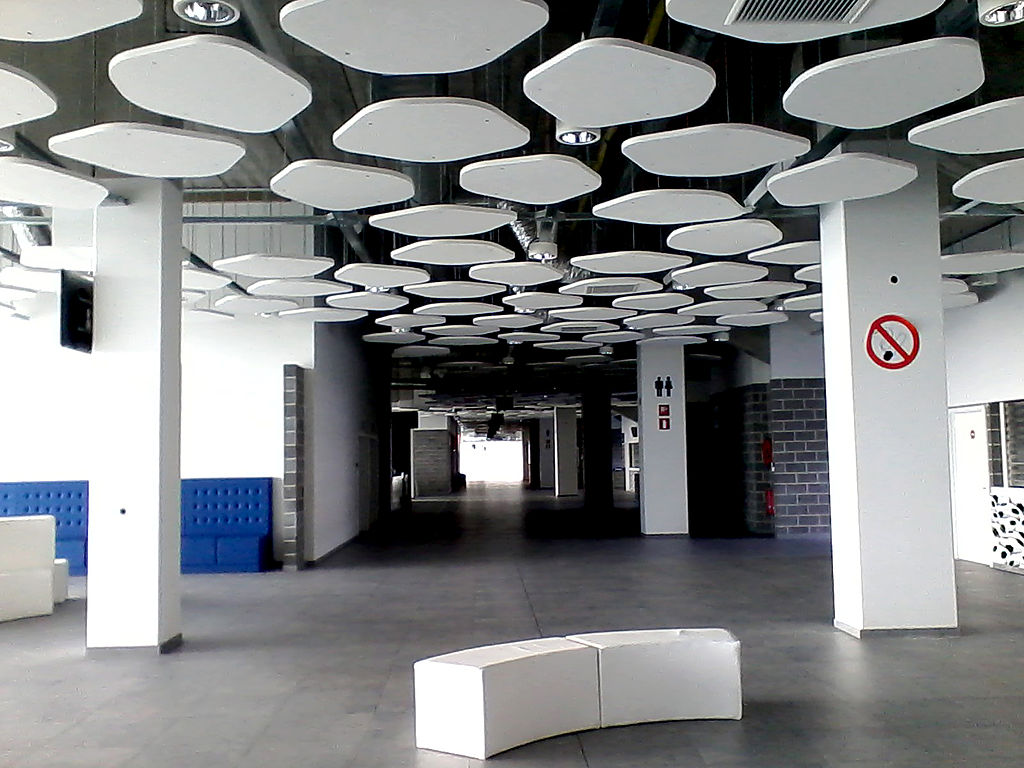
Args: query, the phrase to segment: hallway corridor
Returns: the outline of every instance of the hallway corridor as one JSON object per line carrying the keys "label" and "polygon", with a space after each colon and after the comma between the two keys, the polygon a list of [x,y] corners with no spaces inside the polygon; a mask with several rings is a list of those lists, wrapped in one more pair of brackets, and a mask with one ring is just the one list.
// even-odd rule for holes
{"label": "hallway corridor", "polygon": [[664,723],[564,736],[514,750],[488,761],[505,768],[751,768],[960,767],[1009,768],[1024,760],[1024,664],[1024,578],[973,565],[958,564],[962,636],[949,638],[880,637],[860,642],[832,629],[830,559],[826,543],[756,539],[723,541],[677,538],[542,536],[544,516],[566,514],[574,505],[511,486],[472,486],[463,496],[415,503],[401,525],[346,547],[315,569],[297,573],[184,576],[185,645],[179,653],[159,659],[149,653],[84,654],[84,600],[59,605],[55,616],[0,625],[0,644],[11,650],[0,656],[0,767],[75,766],[371,768],[466,768],[479,762],[413,748],[411,664],[419,658],[466,647],[547,635],[627,628],[723,626],[742,640],[745,710],[743,721]]}

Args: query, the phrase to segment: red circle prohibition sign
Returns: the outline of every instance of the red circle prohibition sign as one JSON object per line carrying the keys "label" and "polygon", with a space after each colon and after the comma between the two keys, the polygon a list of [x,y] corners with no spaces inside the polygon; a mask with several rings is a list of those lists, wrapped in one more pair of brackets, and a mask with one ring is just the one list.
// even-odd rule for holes
{"label": "red circle prohibition sign", "polygon": [[876,365],[889,370],[898,370],[909,366],[916,358],[920,350],[920,336],[916,327],[909,320],[897,315],[885,315],[872,322],[867,335],[866,344],[867,355]]}

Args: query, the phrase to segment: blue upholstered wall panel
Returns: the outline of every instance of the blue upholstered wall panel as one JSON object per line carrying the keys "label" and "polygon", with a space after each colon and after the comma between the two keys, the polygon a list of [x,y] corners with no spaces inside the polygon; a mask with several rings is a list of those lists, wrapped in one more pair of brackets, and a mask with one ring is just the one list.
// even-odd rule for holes
{"label": "blue upholstered wall panel", "polygon": [[86,571],[86,551],[88,496],[88,483],[84,481],[65,482],[28,482],[0,483],[0,516],[53,515],[56,521],[56,557],[68,559],[70,574],[83,575]]}
{"label": "blue upholstered wall panel", "polygon": [[[182,479],[182,571],[186,573],[259,571],[272,566],[271,542],[273,490],[271,478],[230,478],[226,479]],[[71,573],[78,576],[86,573],[88,498],[88,482],[0,483],[0,516],[52,514],[57,522],[57,557],[68,558]]]}

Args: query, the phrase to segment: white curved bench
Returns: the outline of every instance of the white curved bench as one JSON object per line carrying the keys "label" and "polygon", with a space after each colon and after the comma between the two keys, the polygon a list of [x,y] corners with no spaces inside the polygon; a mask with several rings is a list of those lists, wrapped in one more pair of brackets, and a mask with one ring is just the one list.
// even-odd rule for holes
{"label": "white curved bench", "polygon": [[695,719],[741,719],[740,642],[725,629],[661,629],[582,634],[563,638],[547,638],[463,650],[414,663],[416,746],[482,760],[509,748],[561,734],[604,727],[656,721]]}
{"label": "white curved bench", "polygon": [[469,649],[419,661],[414,664],[416,741],[417,747],[482,759],[513,747],[559,734],[596,728],[600,726],[597,649],[561,638],[543,638],[533,640]]}
{"label": "white curved bench", "polygon": [[0,621],[47,615],[53,613],[55,545],[55,519],[51,515],[0,517]]}
{"label": "white curved bench", "polygon": [[568,639],[595,647],[598,651],[602,727],[672,720],[717,719],[741,719],[742,701],[740,670],[740,642],[725,629],[704,629],[672,629],[606,632],[569,636]]}

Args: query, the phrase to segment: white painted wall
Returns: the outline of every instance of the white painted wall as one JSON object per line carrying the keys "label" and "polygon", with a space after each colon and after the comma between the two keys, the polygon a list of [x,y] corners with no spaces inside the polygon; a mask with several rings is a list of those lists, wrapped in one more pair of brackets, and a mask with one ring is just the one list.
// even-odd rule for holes
{"label": "white painted wall", "polygon": [[[947,311],[945,315],[945,324],[949,407],[1022,399],[1024,395],[1024,355],[1019,353],[1024,347],[1021,341],[1021,327],[1024,320],[1024,273],[999,274],[997,286],[979,289],[982,300],[978,305]],[[1024,248],[1024,220],[1017,218],[966,239],[949,250],[955,252],[1012,248],[1018,250]]]}
{"label": "white painted wall", "polygon": [[771,378],[776,380],[785,379],[824,378],[824,350],[822,325],[809,319],[806,313],[791,313],[790,322],[770,326]]}
{"label": "white painted wall", "polygon": [[367,373],[361,340],[356,329],[343,324],[320,323],[316,326],[314,336],[314,368],[307,377],[306,402],[306,556],[307,561],[318,560],[359,534],[361,526],[360,513],[360,437],[376,436],[373,410],[370,406],[372,381]]}

